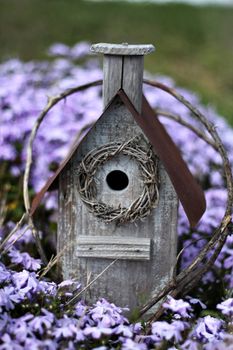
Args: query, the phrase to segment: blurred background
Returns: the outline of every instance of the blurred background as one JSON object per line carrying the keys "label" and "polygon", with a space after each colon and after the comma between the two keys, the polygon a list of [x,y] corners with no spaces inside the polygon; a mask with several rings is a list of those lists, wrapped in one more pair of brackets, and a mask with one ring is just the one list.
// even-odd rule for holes
{"label": "blurred background", "polygon": [[27,61],[47,58],[46,51],[51,44],[58,42],[73,45],[80,41],[87,41],[91,43],[104,42],[153,43],[156,47],[156,52],[146,57],[145,62],[146,69],[151,72],[168,75],[174,78],[179,85],[189,88],[198,93],[204,103],[215,105],[219,113],[223,115],[233,124],[233,0],[216,0],[211,3],[201,0],[170,2],[161,0],[152,2],[138,1],[96,1],[62,0],[0,0],[0,61],[15,57]]}

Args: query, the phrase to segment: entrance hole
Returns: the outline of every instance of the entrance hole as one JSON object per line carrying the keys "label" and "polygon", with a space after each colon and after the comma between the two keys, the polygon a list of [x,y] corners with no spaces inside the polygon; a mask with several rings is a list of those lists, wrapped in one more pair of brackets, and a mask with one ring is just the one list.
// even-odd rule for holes
{"label": "entrance hole", "polygon": [[122,171],[118,170],[113,170],[107,175],[106,180],[106,181],[108,185],[112,190],[119,191],[124,189],[128,186],[129,180],[127,174]]}

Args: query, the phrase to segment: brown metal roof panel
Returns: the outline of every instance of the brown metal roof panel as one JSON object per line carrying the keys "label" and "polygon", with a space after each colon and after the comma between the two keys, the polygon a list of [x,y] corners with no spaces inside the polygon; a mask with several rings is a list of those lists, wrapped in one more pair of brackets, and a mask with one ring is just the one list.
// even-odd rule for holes
{"label": "brown metal roof panel", "polygon": [[150,142],[153,146],[156,153],[162,162],[168,174],[175,189],[190,223],[191,227],[195,227],[205,211],[206,207],[205,197],[202,189],[193,177],[182,157],[178,148],[173,141],[162,124],[161,124],[154,111],[144,96],[143,95],[142,112],[140,115],[123,90],[117,92],[134,117],[138,124],[144,132]]}

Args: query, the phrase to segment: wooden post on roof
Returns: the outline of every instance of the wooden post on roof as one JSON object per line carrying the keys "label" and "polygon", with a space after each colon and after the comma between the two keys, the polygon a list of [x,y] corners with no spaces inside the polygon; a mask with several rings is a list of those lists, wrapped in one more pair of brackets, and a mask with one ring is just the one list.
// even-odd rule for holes
{"label": "wooden post on roof", "polygon": [[154,47],[151,45],[134,45],[136,46],[125,44],[120,45],[104,44],[97,44],[92,46],[92,51],[98,53],[104,53],[103,70],[103,97],[104,105],[105,107],[121,87],[124,90],[138,111],[141,112],[142,91],[144,60],[144,55],[154,51]]}
{"label": "wooden post on roof", "polygon": [[[129,306],[132,310],[139,307],[155,293],[163,287],[173,274],[176,257],[177,227],[177,208],[178,202],[176,194],[170,180],[161,163],[158,164],[159,182],[159,200],[155,207],[153,203],[149,213],[140,217],[140,210],[137,218],[134,223],[129,220],[122,223],[118,219],[110,220],[110,208],[104,218],[101,212],[96,213],[96,207],[90,205],[90,193],[86,201],[80,189],[80,168],[83,160],[85,164],[82,170],[87,166],[86,156],[93,153],[93,159],[97,159],[96,150],[101,150],[105,145],[109,149],[109,144],[119,146],[137,138],[136,148],[143,153],[146,147],[149,153],[150,147],[142,130],[135,121],[130,112],[118,97],[111,101],[119,89],[123,89],[137,110],[141,113],[142,93],[143,67],[144,56],[155,50],[152,45],[104,44],[97,44],[92,46],[91,51],[97,53],[104,54],[104,71],[103,94],[104,108],[111,103],[102,116],[85,138],[61,174],[59,180],[59,211],[58,234],[58,253],[67,245],[61,260],[62,273],[64,278],[75,278],[81,282],[83,287],[98,276],[112,261],[117,260],[94,284],[85,291],[86,300],[93,302],[102,297],[121,306]],[[95,196],[101,209],[103,203],[115,211],[119,208],[128,208],[132,211],[132,203],[140,197],[145,189],[140,166],[134,157],[121,152],[105,162],[100,164],[95,174]]]}

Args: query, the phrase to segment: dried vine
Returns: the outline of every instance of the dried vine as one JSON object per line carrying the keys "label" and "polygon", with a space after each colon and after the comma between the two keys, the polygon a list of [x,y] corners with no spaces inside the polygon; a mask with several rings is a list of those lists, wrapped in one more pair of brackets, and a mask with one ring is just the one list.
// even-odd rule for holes
{"label": "dried vine", "polygon": [[[167,92],[187,107],[195,118],[202,123],[212,137],[214,145],[212,145],[219,153],[222,159],[223,163],[224,174],[226,179],[227,191],[227,203],[225,213],[218,228],[215,231],[212,237],[206,245],[202,249],[198,255],[189,266],[182,271],[175,278],[173,277],[161,291],[151,298],[140,310],[140,317],[144,314],[156,304],[169,294],[174,297],[181,296],[188,293],[198,282],[205,272],[209,270],[217,258],[228,236],[232,222],[233,192],[233,183],[231,167],[227,154],[220,138],[213,124],[207,120],[205,116],[179,93],[175,90],[163,84],[154,81],[144,80],[144,83]],[[164,310],[162,305],[155,314],[149,319],[150,323],[158,319]],[[212,143],[208,142],[205,135],[199,135],[210,144]],[[208,253],[211,253],[210,258],[206,261]],[[189,127],[185,121],[184,125]]]}
{"label": "dried vine", "polygon": [[[45,117],[48,113],[56,104],[65,99],[69,96],[80,91],[82,91],[93,86],[97,86],[102,84],[102,79],[94,82],[83,85],[69,89],[65,91],[57,96],[49,98],[48,103],[37,118],[33,127],[30,134],[28,143],[26,151],[26,163],[23,182],[23,196],[26,213],[28,220],[28,224],[31,230],[36,242],[37,249],[44,264],[47,265],[48,261],[42,245],[40,239],[39,234],[33,221],[33,217],[29,215],[31,207],[29,195],[29,179],[32,163],[32,158],[33,144],[38,131],[41,124]],[[20,225],[19,229],[21,227],[21,223]]]}
{"label": "dried vine", "polygon": [[186,121],[180,116],[176,114],[174,114],[169,111],[167,111],[159,109],[155,109],[156,114],[159,116],[166,117],[188,128],[195,133],[198,137],[202,138],[202,139],[216,150],[217,150],[217,148],[215,142],[202,131],[195,127],[191,124]]}
{"label": "dried vine", "polygon": [[57,96],[49,98],[48,103],[37,118],[33,127],[30,134],[27,148],[26,153],[26,163],[24,175],[23,185],[23,189],[24,205],[27,213],[31,212],[30,211],[29,185],[29,177],[32,164],[32,155],[33,145],[36,135],[41,124],[45,117],[48,113],[56,104],[65,99],[69,96],[73,94],[87,89],[91,87],[101,85],[103,80],[99,80],[94,82],[83,85],[69,89],[65,91]]}
{"label": "dried vine", "polygon": [[[126,222],[133,222],[138,219],[142,219],[148,215],[152,209],[156,207],[159,198],[158,183],[158,159],[154,155],[150,146],[146,143],[146,148],[140,145],[142,138],[138,136],[132,139],[122,143],[118,142],[113,142],[102,146],[89,152],[81,162],[78,169],[78,187],[80,196],[82,200],[88,208],[89,211],[102,220],[107,223],[114,222],[118,224],[122,224]],[[119,206],[115,208],[97,200],[96,195],[97,190],[95,182],[95,175],[100,166],[120,153],[136,160],[139,166],[144,187],[140,196],[134,200],[128,208]]]}
{"label": "dried vine", "polygon": [[[211,137],[211,139],[185,121],[181,118],[173,115],[164,115],[169,113],[166,111],[163,115],[171,118],[191,129],[195,132],[218,151],[222,158],[227,187],[227,194],[228,194],[226,210],[219,226],[215,231],[208,243],[204,246],[199,254],[189,266],[182,271],[176,277],[171,279],[164,288],[149,300],[140,310],[140,316],[144,314],[153,306],[169,294],[175,297],[188,293],[191,288],[196,284],[207,270],[212,266],[223,246],[230,231],[232,207],[233,203],[233,185],[231,167],[226,152],[213,124],[208,121],[202,113],[197,110],[194,106],[175,90],[163,84],[154,81],[144,80],[144,83],[167,92],[187,107],[195,118],[201,122],[209,133]],[[30,135],[27,150],[27,154],[26,167],[24,175],[24,203],[27,215],[30,210],[30,204],[28,186],[30,171],[32,163],[32,153],[33,143],[40,125],[47,114],[57,103],[74,93],[84,90],[92,86],[102,85],[102,81],[99,80],[92,83],[81,86],[68,90],[56,97],[50,99],[47,105],[43,110],[37,119]],[[163,307],[160,307],[150,320],[151,322],[159,318],[163,312]],[[208,254],[208,257],[211,251],[211,257],[203,264]],[[34,228],[32,217],[30,220]]]}

